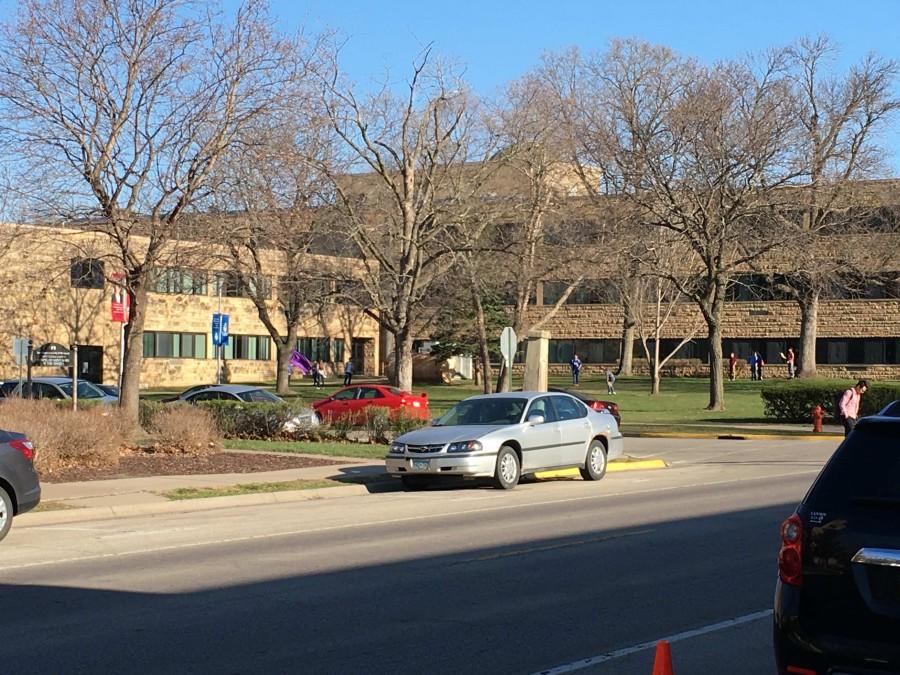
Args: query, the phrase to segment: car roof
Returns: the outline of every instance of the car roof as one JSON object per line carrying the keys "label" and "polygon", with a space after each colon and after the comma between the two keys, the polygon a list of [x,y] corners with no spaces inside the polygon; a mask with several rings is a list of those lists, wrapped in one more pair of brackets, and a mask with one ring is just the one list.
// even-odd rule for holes
{"label": "car roof", "polygon": [[529,400],[543,396],[550,395],[560,395],[565,396],[569,394],[561,392],[546,392],[522,391],[520,392],[504,392],[478,395],[466,398],[465,400],[494,399],[525,399]]}
{"label": "car roof", "polygon": [[264,388],[263,387],[250,385],[228,384],[223,385],[213,385],[205,387],[192,393],[193,394],[208,391],[217,391],[236,394],[259,390]]}
{"label": "car roof", "polygon": [[[56,384],[67,384],[72,382],[72,378],[68,377],[60,376],[44,376],[40,377],[33,377],[31,381],[39,383]],[[85,381],[87,380],[79,380],[79,382]]]}

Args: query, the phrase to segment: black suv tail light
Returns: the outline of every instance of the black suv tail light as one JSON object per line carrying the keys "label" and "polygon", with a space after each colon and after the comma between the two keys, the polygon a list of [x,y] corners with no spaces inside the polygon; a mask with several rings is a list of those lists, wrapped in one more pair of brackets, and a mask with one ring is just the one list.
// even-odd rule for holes
{"label": "black suv tail light", "polygon": [[781,535],[782,545],[778,556],[779,577],[783,583],[798,586],[802,586],[802,550],[803,522],[796,513],[783,522],[781,529]]}
{"label": "black suv tail light", "polygon": [[32,443],[26,439],[15,439],[10,441],[9,440],[9,445],[23,455],[26,460],[33,461],[34,451]]}

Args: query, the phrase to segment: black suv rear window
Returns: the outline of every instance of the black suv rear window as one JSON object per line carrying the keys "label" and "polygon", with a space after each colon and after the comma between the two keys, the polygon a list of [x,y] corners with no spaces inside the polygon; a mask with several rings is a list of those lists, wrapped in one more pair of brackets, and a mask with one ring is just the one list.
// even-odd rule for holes
{"label": "black suv rear window", "polygon": [[860,425],[839,448],[828,463],[811,489],[805,502],[813,509],[843,510],[854,505],[893,506],[900,508],[900,423],[880,422]]}

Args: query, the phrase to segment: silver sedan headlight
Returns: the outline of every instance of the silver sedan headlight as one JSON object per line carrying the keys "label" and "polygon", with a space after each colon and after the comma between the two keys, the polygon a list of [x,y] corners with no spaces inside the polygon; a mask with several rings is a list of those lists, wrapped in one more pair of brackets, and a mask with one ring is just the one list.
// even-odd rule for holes
{"label": "silver sedan headlight", "polygon": [[466,441],[451,443],[448,447],[448,452],[474,452],[482,450],[483,447],[480,441],[473,440]]}
{"label": "silver sedan headlight", "polygon": [[401,443],[392,443],[390,446],[390,454],[401,454],[405,453],[406,448],[405,444]]}

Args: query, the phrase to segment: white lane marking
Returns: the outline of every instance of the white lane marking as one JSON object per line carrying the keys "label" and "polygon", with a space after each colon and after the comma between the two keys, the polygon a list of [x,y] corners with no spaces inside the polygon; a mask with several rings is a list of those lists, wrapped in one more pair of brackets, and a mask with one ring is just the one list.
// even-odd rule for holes
{"label": "white lane marking", "polygon": [[774,610],[769,609],[722,621],[699,628],[667,636],[610,652],[538,672],[533,675],[560,675],[573,672],[655,648],[658,642],[665,641],[675,643],[763,619],[772,615]]}
{"label": "white lane marking", "polygon": [[[17,570],[61,564],[159,553],[203,547],[272,539],[276,538],[357,529],[380,525],[386,525],[456,517],[456,516],[525,509],[537,506],[562,504],[647,494],[667,492],[748,482],[813,475],[819,474],[819,469],[812,471],[796,472],[747,478],[687,484],[617,493],[560,499],[462,510],[449,513],[445,512],[382,520],[377,520],[313,528],[308,528],[279,532],[228,538],[117,552],[1,566],[0,571]],[[44,529],[36,527],[37,531]]]}

